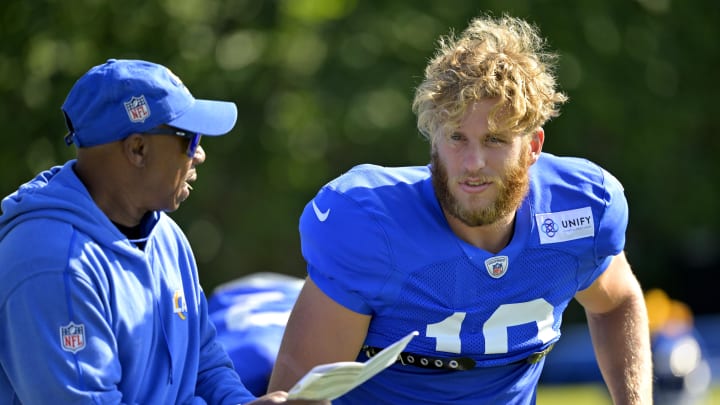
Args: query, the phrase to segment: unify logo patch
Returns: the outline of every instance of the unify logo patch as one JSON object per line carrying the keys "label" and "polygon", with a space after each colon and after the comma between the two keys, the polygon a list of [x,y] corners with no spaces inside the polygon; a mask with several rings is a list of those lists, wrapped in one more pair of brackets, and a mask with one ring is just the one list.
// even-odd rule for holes
{"label": "unify logo patch", "polygon": [[61,345],[64,350],[74,353],[78,352],[86,347],[86,343],[85,328],[84,324],[75,324],[71,321],[68,325],[60,327],[60,335]]}
{"label": "unify logo patch", "polygon": [[577,209],[558,212],[539,214],[535,215],[536,222],[539,230],[539,235],[541,244],[556,243],[594,236],[594,220],[590,206]]}

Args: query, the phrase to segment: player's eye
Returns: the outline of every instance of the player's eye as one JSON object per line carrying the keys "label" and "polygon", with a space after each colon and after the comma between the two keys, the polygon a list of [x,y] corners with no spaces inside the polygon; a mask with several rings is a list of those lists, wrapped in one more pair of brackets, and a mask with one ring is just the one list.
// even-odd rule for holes
{"label": "player's eye", "polygon": [[489,135],[485,138],[485,142],[489,144],[500,144],[505,143],[505,140],[502,138],[498,136],[493,135]]}

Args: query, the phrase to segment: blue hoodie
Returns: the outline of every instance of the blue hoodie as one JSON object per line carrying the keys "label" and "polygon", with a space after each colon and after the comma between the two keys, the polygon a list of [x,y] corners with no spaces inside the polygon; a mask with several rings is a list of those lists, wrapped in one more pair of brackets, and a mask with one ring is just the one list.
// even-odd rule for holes
{"label": "blue hoodie", "polygon": [[73,170],[75,160],[43,172],[3,200],[0,226],[0,403],[67,404],[238,404],[255,399],[242,384],[228,356],[216,339],[216,330],[208,316],[206,299],[199,283],[196,265],[189,243],[177,224],[164,212],[152,212],[143,223],[145,249],[140,249],[118,230],[97,206]]}

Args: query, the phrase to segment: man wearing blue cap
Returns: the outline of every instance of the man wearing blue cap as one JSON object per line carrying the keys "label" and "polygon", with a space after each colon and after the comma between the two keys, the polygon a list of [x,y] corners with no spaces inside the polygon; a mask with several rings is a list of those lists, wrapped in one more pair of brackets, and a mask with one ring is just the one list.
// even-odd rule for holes
{"label": "man wearing blue cap", "polygon": [[244,387],[216,336],[215,328],[208,316],[206,298],[199,283],[196,263],[185,235],[165,212],[175,210],[187,198],[197,177],[196,167],[206,159],[200,143],[201,136],[220,136],[234,128],[238,112],[234,103],[195,99],[177,76],[161,65],[138,60],[110,60],[90,70],[74,84],[62,107],[69,131],[65,142],[77,146],[77,158],[43,172],[2,200],[0,223],[0,404],[40,403],[225,404],[286,402],[286,392],[275,392],[257,399]]}

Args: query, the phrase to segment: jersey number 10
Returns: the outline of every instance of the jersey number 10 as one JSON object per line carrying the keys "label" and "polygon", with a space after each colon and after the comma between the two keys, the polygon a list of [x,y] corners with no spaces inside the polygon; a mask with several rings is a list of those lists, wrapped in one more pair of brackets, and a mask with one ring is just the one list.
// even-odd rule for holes
{"label": "jersey number 10", "polygon": [[[553,328],[554,318],[552,305],[542,298],[526,302],[500,305],[483,324],[483,335],[485,343],[485,349],[484,354],[500,354],[508,352],[508,327],[532,323],[536,323],[538,332],[537,338],[544,344],[555,338],[558,334]],[[436,351],[455,353],[461,353],[461,346],[460,331],[467,312],[456,312],[439,322],[427,325],[426,332],[426,337],[434,337],[436,341]]]}

